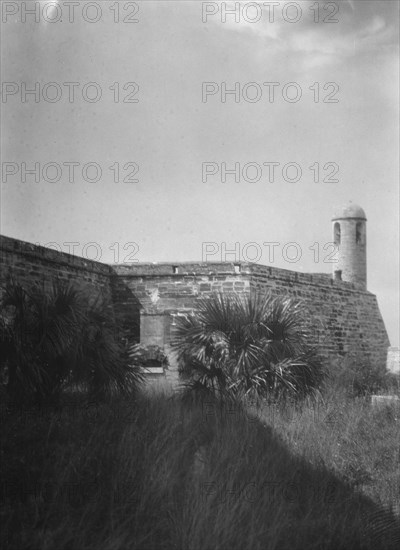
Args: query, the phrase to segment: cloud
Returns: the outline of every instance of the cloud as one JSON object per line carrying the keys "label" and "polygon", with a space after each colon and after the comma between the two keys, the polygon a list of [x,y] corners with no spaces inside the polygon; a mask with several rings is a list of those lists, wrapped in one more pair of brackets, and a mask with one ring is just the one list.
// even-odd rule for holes
{"label": "cloud", "polygon": [[[367,53],[397,42],[396,29],[394,23],[393,2],[365,2],[346,0],[330,3],[338,8],[337,14],[324,11],[326,5],[321,3],[318,15],[313,7],[316,3],[308,0],[296,4],[302,8],[297,13],[298,21],[294,24],[287,20],[296,18],[296,7],[288,11],[288,2],[280,1],[273,12],[267,2],[240,2],[240,13],[237,18],[227,13],[224,21],[221,5],[219,14],[209,18],[227,31],[235,31],[252,35],[261,42],[260,46],[270,55],[274,53],[304,53],[304,67],[325,66],[339,62],[344,58]],[[225,2],[226,9],[233,9],[236,2]],[[323,22],[327,20],[336,19],[337,23]],[[305,58],[312,53],[312,59]],[[251,6],[245,11],[245,5]],[[258,8],[253,7],[257,4]]]}

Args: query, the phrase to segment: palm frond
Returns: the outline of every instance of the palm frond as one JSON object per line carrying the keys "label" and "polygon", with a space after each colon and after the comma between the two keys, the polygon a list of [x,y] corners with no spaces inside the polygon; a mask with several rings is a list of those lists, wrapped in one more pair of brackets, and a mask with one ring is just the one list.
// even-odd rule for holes
{"label": "palm frond", "polygon": [[130,364],[127,351],[115,337],[116,329],[109,305],[100,294],[86,294],[73,284],[57,281],[52,284],[36,284],[25,288],[15,281],[9,281],[2,293],[2,310],[0,327],[2,359],[0,366],[2,373],[7,375],[9,393],[16,399],[24,400],[30,397],[39,400],[57,399],[64,387],[75,384],[86,387],[88,391],[100,395],[126,394],[134,392],[142,380],[142,375],[136,367]]}
{"label": "palm frond", "polygon": [[308,326],[304,306],[300,301],[284,296],[273,296],[268,293],[253,293],[249,295],[215,293],[199,299],[194,314],[178,317],[172,345],[177,353],[181,365],[180,370],[187,380],[192,381],[193,392],[199,387],[205,388],[209,391],[224,391],[236,396],[254,394],[261,396],[272,394],[291,394],[299,398],[316,391],[322,381],[323,373],[322,361],[310,343]]}

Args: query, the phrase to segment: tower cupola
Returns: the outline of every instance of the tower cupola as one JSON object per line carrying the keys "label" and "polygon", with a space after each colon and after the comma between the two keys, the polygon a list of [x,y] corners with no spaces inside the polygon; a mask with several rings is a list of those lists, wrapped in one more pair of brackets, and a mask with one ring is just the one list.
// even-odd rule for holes
{"label": "tower cupola", "polygon": [[333,239],[335,244],[338,248],[338,262],[333,264],[334,278],[354,283],[365,289],[367,284],[366,255],[366,216],[364,210],[355,203],[350,202],[346,205],[336,210],[332,219],[333,227]]}

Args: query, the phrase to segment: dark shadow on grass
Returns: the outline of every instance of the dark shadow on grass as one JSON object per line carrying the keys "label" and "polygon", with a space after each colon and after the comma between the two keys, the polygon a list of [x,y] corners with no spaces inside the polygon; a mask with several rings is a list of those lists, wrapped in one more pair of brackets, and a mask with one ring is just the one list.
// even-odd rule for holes
{"label": "dark shadow on grass", "polygon": [[2,491],[2,548],[10,550],[84,550],[164,550],[176,548],[183,550],[209,550],[330,549],[335,550],[397,548],[399,522],[392,514],[383,512],[372,500],[360,494],[321,464],[318,468],[291,451],[270,427],[264,425],[256,418],[249,418],[240,407],[219,408],[209,403],[184,406],[177,399],[158,396],[141,396],[137,403],[126,401],[90,404],[79,400],[57,411],[3,411],[2,448],[5,459],[1,475]]}

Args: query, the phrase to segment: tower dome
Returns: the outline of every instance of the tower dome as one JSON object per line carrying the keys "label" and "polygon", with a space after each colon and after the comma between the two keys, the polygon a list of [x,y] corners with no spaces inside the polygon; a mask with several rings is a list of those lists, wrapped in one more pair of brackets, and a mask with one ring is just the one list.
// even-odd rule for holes
{"label": "tower dome", "polygon": [[366,289],[367,276],[366,267],[366,216],[364,210],[357,204],[350,202],[343,207],[336,209],[332,218],[333,226],[333,238],[338,251],[338,260],[333,264],[334,278],[356,284],[359,288]]}
{"label": "tower dome", "polygon": [[346,205],[336,209],[332,218],[332,222],[339,219],[361,219],[366,220],[366,216],[364,210],[358,205],[350,201]]}

